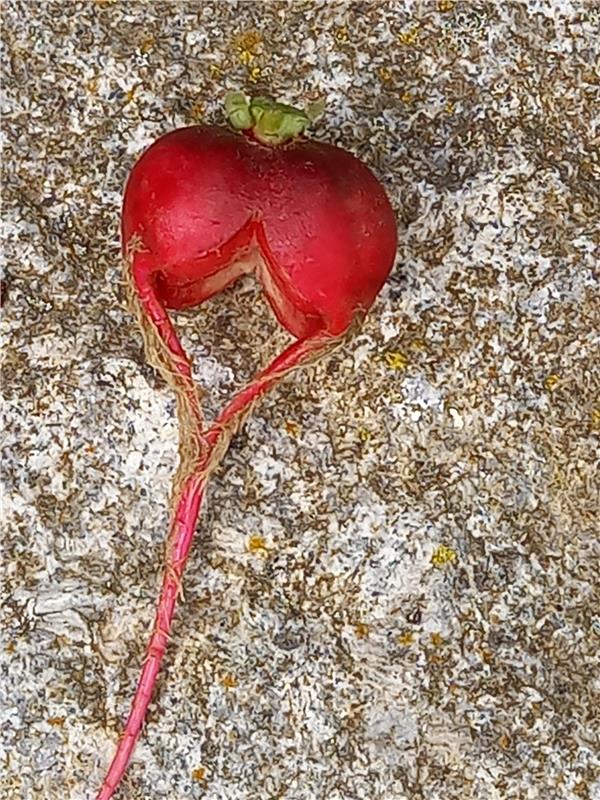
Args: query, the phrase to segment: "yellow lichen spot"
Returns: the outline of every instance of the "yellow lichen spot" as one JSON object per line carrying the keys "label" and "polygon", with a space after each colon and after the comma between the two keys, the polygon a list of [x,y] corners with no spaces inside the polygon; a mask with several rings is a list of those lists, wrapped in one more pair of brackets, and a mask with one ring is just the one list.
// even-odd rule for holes
{"label": "yellow lichen spot", "polygon": [[268,550],[265,539],[258,534],[254,534],[248,539],[247,546],[248,551],[253,554],[263,555],[263,556],[268,554]]}
{"label": "yellow lichen spot", "polygon": [[252,67],[252,64],[259,53],[261,49],[262,41],[260,34],[254,30],[250,30],[235,37],[234,41],[234,45],[238,52],[238,57],[242,64],[248,68],[249,80],[253,83],[257,82],[261,75],[261,68],[257,66]]}
{"label": "yellow lichen spot", "polygon": [[261,67],[255,66],[249,70],[248,76],[251,83],[256,83],[260,79],[262,72]]}
{"label": "yellow lichen spot", "polygon": [[380,79],[384,82],[390,82],[392,78],[392,74],[389,68],[384,66],[379,68],[377,72]]}
{"label": "yellow lichen spot", "polygon": [[206,770],[202,767],[197,767],[192,772],[192,776],[193,780],[197,781],[201,781],[205,779],[206,775]]}
{"label": "yellow lichen spot", "polygon": [[549,374],[544,381],[544,386],[548,392],[553,391],[559,382],[560,378],[557,374]]}
{"label": "yellow lichen spot", "polygon": [[48,724],[54,727],[61,727],[64,725],[65,721],[65,717],[55,716],[57,717],[51,717],[47,719]]}
{"label": "yellow lichen spot", "polygon": [[348,31],[346,26],[342,26],[337,28],[334,35],[335,39],[338,43],[345,43],[349,41]]}
{"label": "yellow lichen spot", "polygon": [[412,103],[414,100],[414,98],[410,91],[404,91],[400,96],[400,100],[407,105]]}
{"label": "yellow lichen spot", "polygon": [[369,628],[367,624],[363,622],[357,622],[354,628],[357,638],[362,639],[366,638],[369,633]]}
{"label": "yellow lichen spot", "polygon": [[414,44],[417,40],[419,35],[419,27],[418,25],[406,31],[402,31],[398,36],[400,43],[406,46],[410,46]]}
{"label": "yellow lichen spot", "polygon": [[444,13],[453,10],[455,4],[454,0],[438,0],[437,7],[440,12]]}
{"label": "yellow lichen spot", "polygon": [[402,351],[390,351],[385,354],[385,360],[387,365],[390,369],[398,371],[406,369],[409,363],[408,357]]}
{"label": "yellow lichen spot", "polygon": [[194,119],[202,119],[205,109],[204,105],[200,100],[191,107],[189,112],[190,116]]}
{"label": "yellow lichen spot", "polygon": [[410,646],[414,641],[414,634],[410,631],[405,631],[397,637],[397,641],[401,646],[406,647]]}
{"label": "yellow lichen spot", "polygon": [[410,342],[410,348],[414,350],[420,351],[424,351],[428,348],[426,343],[423,339],[417,338]]}
{"label": "yellow lichen spot", "polygon": [[285,423],[285,427],[286,431],[290,436],[297,437],[300,433],[300,427],[298,423],[292,420],[287,420]]}
{"label": "yellow lichen spot", "polygon": [[433,553],[431,560],[432,564],[436,567],[441,567],[447,564],[454,564],[457,560],[458,556],[455,550],[445,545],[439,545]]}
{"label": "yellow lichen spot", "polygon": [[504,734],[500,736],[499,741],[499,745],[501,749],[506,750],[510,745],[510,738],[505,734]]}
{"label": "yellow lichen spot", "polygon": [[444,109],[446,113],[451,115],[454,114],[455,108],[454,104],[451,102],[446,103],[446,104]]}
{"label": "yellow lichen spot", "polygon": [[91,94],[96,94],[99,87],[99,81],[96,76],[88,81],[85,85],[86,91]]}
{"label": "yellow lichen spot", "polygon": [[217,78],[223,75],[223,71],[219,66],[215,64],[211,64],[209,68],[210,74],[212,78]]}
{"label": "yellow lichen spot", "polygon": [[126,103],[130,103],[134,101],[136,99],[136,95],[138,87],[134,86],[128,90],[125,95],[125,101]]}
{"label": "yellow lichen spot", "polygon": [[443,644],[443,638],[439,632],[433,632],[430,636],[430,640],[432,645],[435,647],[441,647]]}
{"label": "yellow lichen spot", "polygon": [[155,37],[151,36],[142,41],[139,49],[142,54],[146,54],[150,52],[153,48],[156,42]]}
{"label": "yellow lichen spot", "polygon": [[372,435],[371,431],[364,427],[358,428],[358,435],[360,440],[365,443],[371,439]]}
{"label": "yellow lichen spot", "polygon": [[260,48],[262,41],[260,33],[255,30],[249,30],[235,37],[234,42],[235,45],[239,51],[246,51],[255,56]]}
{"label": "yellow lichen spot", "polygon": [[221,679],[221,685],[227,689],[231,689],[236,688],[238,684],[237,680],[234,675],[229,674],[225,674]]}
{"label": "yellow lichen spot", "polygon": [[591,420],[591,425],[594,430],[600,430],[600,406],[592,409]]}

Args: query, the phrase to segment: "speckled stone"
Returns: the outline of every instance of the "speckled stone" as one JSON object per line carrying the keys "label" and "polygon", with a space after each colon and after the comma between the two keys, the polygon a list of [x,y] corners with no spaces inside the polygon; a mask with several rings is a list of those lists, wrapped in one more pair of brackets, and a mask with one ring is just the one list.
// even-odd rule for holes
{"label": "speckled stone", "polygon": [[[281,386],[259,407],[213,480],[186,575],[186,592],[146,728],[118,798],[135,800],[599,800],[598,728],[600,627],[598,565],[598,328],[600,8],[597,3],[559,2],[251,3],[5,2],[3,6],[4,265],[4,475],[0,626],[0,795],[6,800],[91,800],[101,780],[129,705],[153,616],[167,528],[169,483],[177,460],[174,399],[144,362],[139,336],[120,291],[119,228],[121,189],[136,156],[162,132],[203,119],[219,122],[225,90],[267,91],[292,104],[325,98],[328,110],[314,136],[346,145],[373,167],[390,193],[401,227],[397,267],[360,335],[344,351]],[[176,320],[212,413],[285,341],[250,278],[195,313],[178,314]]]}

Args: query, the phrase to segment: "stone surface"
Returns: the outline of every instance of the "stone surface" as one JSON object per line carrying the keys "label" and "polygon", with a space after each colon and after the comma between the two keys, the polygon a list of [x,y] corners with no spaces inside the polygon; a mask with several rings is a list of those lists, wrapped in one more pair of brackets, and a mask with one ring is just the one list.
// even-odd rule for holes
{"label": "stone surface", "polygon": [[[164,549],[170,479],[177,461],[173,396],[144,363],[140,337],[122,300],[118,231],[122,186],[137,155],[160,133],[201,120],[219,121],[225,90],[267,91],[292,104],[324,97],[328,110],[315,136],[343,144],[369,162],[387,187],[398,214],[401,238],[397,267],[361,334],[346,350],[281,387],[260,405],[212,483],[186,576],[186,592],[148,722],[119,797],[224,800],[598,800],[598,612],[598,324],[600,10],[596,3],[256,3],[12,2],[3,3],[4,262],[4,476],[0,649],[0,793],[8,800],[81,800],[94,797],[128,708],[151,623]],[[285,343],[250,279],[197,312],[176,317],[212,415],[239,384]]]}

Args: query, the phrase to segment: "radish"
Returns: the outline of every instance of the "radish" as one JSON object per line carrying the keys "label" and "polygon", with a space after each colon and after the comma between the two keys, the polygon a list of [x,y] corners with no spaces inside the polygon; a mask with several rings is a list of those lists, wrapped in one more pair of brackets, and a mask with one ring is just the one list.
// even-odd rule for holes
{"label": "radish", "polygon": [[[176,130],[158,139],[139,159],[128,178],[123,205],[122,232],[126,281],[130,303],[144,335],[147,358],[166,378],[177,395],[180,430],[180,463],[172,491],[173,510],[165,568],[153,632],[126,726],[97,800],[109,800],[120,783],[141,730],[166,646],[207,480],[226,452],[231,439],[256,401],[288,373],[311,362],[345,339],[370,307],[393,266],[397,244],[396,220],[383,188],[367,167],[345,150],[305,138],[303,133],[321,110],[312,106],[305,112],[260,96],[251,100],[237,92],[225,99],[230,127],[195,126]],[[198,306],[248,272],[255,274],[278,321],[295,340],[228,403],[211,426],[205,426],[199,393],[192,377],[191,363],[176,334],[166,310]]]}

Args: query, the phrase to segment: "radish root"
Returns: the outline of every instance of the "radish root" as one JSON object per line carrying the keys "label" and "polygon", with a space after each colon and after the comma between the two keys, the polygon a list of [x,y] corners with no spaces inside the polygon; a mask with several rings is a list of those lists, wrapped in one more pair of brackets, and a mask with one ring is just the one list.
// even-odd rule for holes
{"label": "radish root", "polygon": [[178,595],[183,595],[182,577],[193,539],[202,501],[208,480],[224,458],[232,439],[260,399],[271,388],[292,373],[313,363],[343,344],[362,322],[363,315],[359,315],[355,324],[339,336],[321,332],[293,343],[232,398],[210,428],[205,430],[199,392],[192,378],[191,363],[181,345],[167,313],[155,292],[148,272],[143,271],[144,250],[140,239],[130,242],[125,263],[125,283],[129,304],[138,321],[144,340],[147,360],[164,376],[176,395],[179,421],[179,465],[172,489],[172,515],[160,596],[152,633],[127,722],[97,800],[110,800],[125,773],[144,721],[169,638]]}
{"label": "radish root", "polygon": [[157,371],[172,389],[176,397],[179,435],[179,466],[172,485],[171,496],[173,505],[181,492],[186,476],[191,472],[198,461],[203,449],[202,437],[204,424],[200,393],[192,375],[192,363],[183,348],[166,311],[156,293],[150,272],[138,267],[146,252],[140,238],[134,235],[129,243],[123,264],[124,284],[128,307],[136,319],[143,338],[146,359]]}

